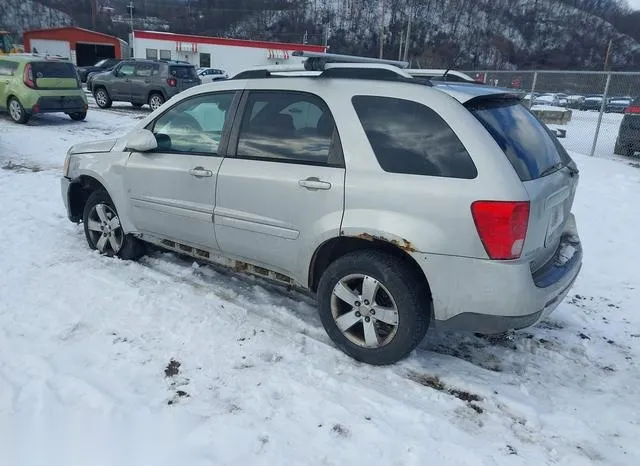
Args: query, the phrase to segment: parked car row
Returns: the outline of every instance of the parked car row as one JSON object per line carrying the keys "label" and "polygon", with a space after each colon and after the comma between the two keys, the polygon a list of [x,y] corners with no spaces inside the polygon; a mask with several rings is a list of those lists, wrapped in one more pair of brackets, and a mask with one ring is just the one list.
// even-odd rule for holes
{"label": "parked car row", "polygon": [[[529,103],[533,98],[533,105],[543,105],[560,107],[564,107],[581,110],[589,110],[600,111],[604,100],[604,95],[600,94],[582,95],[575,94],[569,95],[562,93],[533,93],[529,93],[522,97],[524,102]],[[624,113],[626,109],[631,105],[632,98],[627,96],[615,96],[608,97],[604,103],[604,110],[608,113]]]}

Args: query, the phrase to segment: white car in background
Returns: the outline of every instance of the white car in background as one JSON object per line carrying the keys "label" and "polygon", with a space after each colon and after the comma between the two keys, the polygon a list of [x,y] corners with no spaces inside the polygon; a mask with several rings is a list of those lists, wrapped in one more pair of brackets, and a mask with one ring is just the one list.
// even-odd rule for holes
{"label": "white car in background", "polygon": [[201,68],[197,70],[197,73],[203,83],[211,82],[228,79],[228,75],[226,71],[220,69],[210,68]]}

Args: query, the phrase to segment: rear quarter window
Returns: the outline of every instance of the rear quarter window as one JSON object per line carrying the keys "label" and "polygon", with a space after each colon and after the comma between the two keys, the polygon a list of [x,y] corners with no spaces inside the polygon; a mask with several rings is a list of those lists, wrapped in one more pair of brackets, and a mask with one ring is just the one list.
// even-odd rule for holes
{"label": "rear quarter window", "polygon": [[474,179],[477,175],[477,169],[465,147],[447,123],[433,110],[421,104],[408,100],[387,97],[367,96],[353,96],[352,102],[374,153],[382,169],[387,172],[396,173],[467,179]]}

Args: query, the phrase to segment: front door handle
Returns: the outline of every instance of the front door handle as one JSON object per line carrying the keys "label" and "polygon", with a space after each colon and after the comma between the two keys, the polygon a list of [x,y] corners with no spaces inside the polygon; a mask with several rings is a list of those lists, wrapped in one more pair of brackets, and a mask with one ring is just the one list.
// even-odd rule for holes
{"label": "front door handle", "polygon": [[309,190],[329,190],[332,186],[330,182],[322,181],[316,177],[310,177],[303,180],[298,180],[298,185],[305,188]]}
{"label": "front door handle", "polygon": [[189,174],[196,177],[212,177],[214,173],[210,170],[205,169],[202,167],[196,167],[194,168],[189,170]]}

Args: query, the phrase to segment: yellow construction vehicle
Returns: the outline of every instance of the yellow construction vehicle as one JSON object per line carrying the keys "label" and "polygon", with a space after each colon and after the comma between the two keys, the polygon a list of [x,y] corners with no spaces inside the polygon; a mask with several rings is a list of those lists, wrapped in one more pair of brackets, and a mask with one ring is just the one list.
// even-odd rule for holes
{"label": "yellow construction vehicle", "polygon": [[0,55],[23,52],[23,49],[17,45],[15,45],[9,32],[8,31],[0,30]]}

